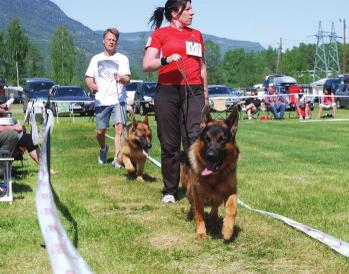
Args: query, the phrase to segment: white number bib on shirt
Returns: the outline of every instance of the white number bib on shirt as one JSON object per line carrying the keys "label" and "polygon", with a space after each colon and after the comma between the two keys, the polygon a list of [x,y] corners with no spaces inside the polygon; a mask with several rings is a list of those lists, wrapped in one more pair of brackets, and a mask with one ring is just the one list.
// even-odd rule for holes
{"label": "white number bib on shirt", "polygon": [[200,43],[192,42],[188,42],[187,40],[186,45],[186,54],[189,55],[200,57],[202,57],[202,45]]}

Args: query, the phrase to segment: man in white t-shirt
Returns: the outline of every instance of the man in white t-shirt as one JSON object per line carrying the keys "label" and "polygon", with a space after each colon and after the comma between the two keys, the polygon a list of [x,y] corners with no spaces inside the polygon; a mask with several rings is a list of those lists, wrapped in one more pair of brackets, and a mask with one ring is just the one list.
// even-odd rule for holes
{"label": "man in white t-shirt", "polygon": [[105,164],[107,161],[108,145],[105,144],[105,136],[106,130],[109,126],[110,117],[112,117],[115,130],[115,155],[112,163],[113,167],[118,168],[120,167],[116,161],[117,154],[120,150],[120,142],[123,129],[126,124],[126,113],[127,103],[126,105],[127,92],[125,87],[130,81],[131,76],[128,58],[125,56],[115,51],[119,36],[118,30],[114,28],[110,28],[104,31],[103,37],[104,51],[92,57],[88,68],[86,72],[86,77],[85,81],[91,92],[95,94],[96,120],[97,134],[97,138],[100,148],[100,153],[98,159],[99,164]]}

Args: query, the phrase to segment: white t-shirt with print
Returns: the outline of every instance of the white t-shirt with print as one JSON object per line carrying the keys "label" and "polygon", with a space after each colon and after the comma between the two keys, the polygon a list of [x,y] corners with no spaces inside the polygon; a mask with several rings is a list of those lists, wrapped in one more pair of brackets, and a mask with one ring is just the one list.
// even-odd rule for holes
{"label": "white t-shirt with print", "polygon": [[120,53],[116,53],[112,56],[106,56],[103,52],[92,57],[88,68],[85,75],[88,77],[92,77],[98,87],[98,92],[96,92],[95,97],[96,102],[95,105],[96,107],[101,106],[105,106],[114,105],[120,102],[126,102],[127,95],[127,91],[125,87],[122,83],[117,83],[113,74],[117,73],[120,75],[131,75],[129,66],[129,62],[128,57]]}

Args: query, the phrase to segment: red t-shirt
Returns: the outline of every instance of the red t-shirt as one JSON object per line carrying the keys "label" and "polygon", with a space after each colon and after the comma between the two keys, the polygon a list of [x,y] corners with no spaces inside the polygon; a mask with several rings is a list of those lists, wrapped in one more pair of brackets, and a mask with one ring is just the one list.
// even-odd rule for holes
{"label": "red t-shirt", "polygon": [[[204,53],[204,40],[200,31],[186,27],[181,30],[168,26],[155,30],[152,34],[145,48],[152,47],[160,50],[162,56],[166,56],[167,57],[175,53],[181,55],[182,60],[178,61],[179,67],[186,76],[188,84],[193,85],[199,85],[203,84],[201,74],[200,57],[189,55],[186,52],[186,42],[192,42],[201,44],[202,52],[202,56]],[[184,85],[185,83],[184,79],[177,66],[177,61],[162,67],[159,69],[158,83],[161,85]]]}

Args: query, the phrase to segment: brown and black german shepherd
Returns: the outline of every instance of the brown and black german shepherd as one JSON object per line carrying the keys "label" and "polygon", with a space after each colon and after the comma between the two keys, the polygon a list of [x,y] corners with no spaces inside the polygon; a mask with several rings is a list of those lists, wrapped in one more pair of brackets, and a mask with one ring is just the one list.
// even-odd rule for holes
{"label": "brown and black german shepherd", "polygon": [[136,175],[138,181],[143,181],[143,176],[144,168],[146,160],[146,155],[148,151],[152,146],[152,131],[149,125],[147,114],[142,121],[136,121],[134,117],[132,123],[129,124],[124,131],[121,138],[121,147],[120,151],[117,156],[117,162],[121,165],[125,167],[130,176]]}
{"label": "brown and black german shepherd", "polygon": [[182,166],[181,182],[186,192],[187,197],[190,203],[190,209],[187,216],[190,221],[195,217],[196,227],[196,236],[198,240],[206,236],[206,228],[204,218],[204,203],[208,201],[211,205],[211,210],[210,215],[212,226],[216,226],[218,219],[218,208],[223,202],[225,206],[225,216],[223,220],[222,235],[224,240],[229,240],[233,234],[234,225],[237,212],[237,163],[239,154],[239,150],[236,144],[235,137],[237,130],[239,115],[237,107],[234,107],[232,112],[226,120],[213,120],[210,114],[208,106],[205,106],[201,115],[201,126],[202,130],[197,140],[189,148],[187,160]]}

